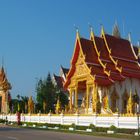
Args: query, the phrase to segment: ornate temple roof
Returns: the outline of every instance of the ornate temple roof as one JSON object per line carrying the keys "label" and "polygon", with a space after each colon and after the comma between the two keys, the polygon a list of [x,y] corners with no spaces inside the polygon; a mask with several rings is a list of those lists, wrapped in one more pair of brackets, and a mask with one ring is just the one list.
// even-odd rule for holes
{"label": "ornate temple roof", "polygon": [[11,84],[8,82],[3,66],[0,70],[0,89],[3,90],[7,90],[11,89]]}
{"label": "ornate temple roof", "polygon": [[56,84],[61,90],[63,87],[63,78],[60,76],[58,76],[54,74],[53,76]]}
{"label": "ornate temple roof", "polygon": [[109,85],[113,83],[113,80],[109,78],[103,67],[100,63],[97,52],[96,51],[94,48],[93,43],[92,41],[84,38],[80,38],[78,35],[77,38],[74,52],[71,63],[71,67],[67,76],[67,79],[64,85],[66,88],[70,82],[70,80],[74,73],[76,69],[75,70],[75,65],[77,61],[80,51],[82,51],[82,54],[83,52],[85,58],[85,62],[87,66],[91,71],[91,75],[95,78],[95,82],[99,85]]}
{"label": "ornate temple roof", "polygon": [[61,69],[65,77],[66,77],[67,73],[68,75],[69,69],[68,68],[64,68],[61,64]]}
{"label": "ornate temple roof", "polygon": [[102,29],[101,35],[100,37],[94,36],[93,32],[91,32],[91,34],[90,39],[81,38],[78,33],[77,33],[74,51],[71,61],[71,66],[66,78],[66,82],[64,83],[64,87],[68,87],[71,81],[72,76],[73,76],[76,69],[76,64],[80,51],[84,56],[84,60],[91,73],[90,74],[95,78],[95,82],[99,85],[102,86],[106,86],[112,84],[116,81],[121,81],[125,80],[125,78],[129,77],[136,78],[140,78],[140,66],[138,60],[138,50],[136,47],[132,46],[131,42],[125,39],[111,35],[105,34],[104,30]]}
{"label": "ornate temple roof", "polygon": [[118,81],[124,80],[124,77],[121,75],[120,70],[119,72],[116,68],[116,65],[111,61],[110,56],[110,55],[107,49],[104,41],[103,38],[99,37],[94,37],[94,40],[93,40],[95,44],[94,47],[96,50],[97,48],[97,53],[101,54],[100,55],[99,57],[101,61],[105,66],[106,67],[106,71],[110,72],[110,78],[115,81],[117,80]]}
{"label": "ornate temple roof", "polygon": [[134,50],[134,48],[128,40],[123,39],[114,37],[114,36],[109,35],[105,34],[104,36],[104,40],[107,42],[107,46],[111,52],[110,54],[115,61],[117,62],[117,66],[122,68],[122,72],[120,73],[126,77],[140,78],[140,67],[138,62],[138,58],[135,52],[136,51],[136,47]]}

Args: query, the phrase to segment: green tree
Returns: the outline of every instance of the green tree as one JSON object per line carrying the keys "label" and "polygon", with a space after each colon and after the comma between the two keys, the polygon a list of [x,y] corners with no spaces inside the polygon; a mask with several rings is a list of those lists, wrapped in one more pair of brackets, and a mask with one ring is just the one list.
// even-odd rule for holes
{"label": "green tree", "polygon": [[11,102],[12,105],[11,110],[12,113],[16,113],[18,109],[18,101],[19,103],[18,99],[12,99]]}
{"label": "green tree", "polygon": [[58,89],[58,88],[57,86],[56,97],[56,103],[58,98],[59,100],[61,105],[61,109],[64,110],[65,110],[65,108],[68,104],[68,98],[64,92],[62,90]]}
{"label": "green tree", "polygon": [[[37,103],[36,107],[39,112],[39,110],[44,113],[49,113],[51,109],[52,112],[54,112],[55,108],[54,109],[55,97],[55,88],[52,82],[51,76],[49,72],[47,78],[43,80],[41,78],[38,82],[36,87],[37,97]],[[44,108],[44,104],[45,102],[45,106]]]}
{"label": "green tree", "polygon": [[22,112],[27,113],[28,111],[28,101],[29,97],[25,96],[21,96],[22,108]]}

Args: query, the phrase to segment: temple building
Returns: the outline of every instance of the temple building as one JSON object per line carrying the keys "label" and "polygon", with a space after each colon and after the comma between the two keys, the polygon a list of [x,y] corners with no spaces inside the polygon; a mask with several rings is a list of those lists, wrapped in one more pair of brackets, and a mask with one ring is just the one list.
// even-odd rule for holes
{"label": "temple building", "polygon": [[11,89],[11,85],[8,81],[3,67],[0,69],[0,113],[8,113],[8,107],[9,109],[8,100],[9,90]]}
{"label": "temple building", "polygon": [[63,85],[66,81],[66,75],[68,74],[69,70],[70,69],[64,68],[62,65],[60,68],[60,74],[59,75],[53,74],[52,80],[55,87],[56,86],[57,87],[68,96],[68,90],[64,89]]}
{"label": "temple building", "polygon": [[84,113],[88,114],[92,113],[105,114],[112,114],[117,112],[124,114],[133,114],[137,112],[140,95],[140,75],[139,52],[139,48],[133,45],[130,39],[125,39],[121,38],[118,28],[115,25],[114,30],[112,35],[106,34],[103,27],[102,27],[100,36],[95,36],[92,30],[91,30],[89,39],[80,37],[79,33],[77,30],[76,38],[73,55],[71,59],[71,63],[70,68],[67,74],[63,83],[63,87],[69,91],[69,98],[70,104],[69,102],[70,111],[73,113],[77,111],[84,114]]}

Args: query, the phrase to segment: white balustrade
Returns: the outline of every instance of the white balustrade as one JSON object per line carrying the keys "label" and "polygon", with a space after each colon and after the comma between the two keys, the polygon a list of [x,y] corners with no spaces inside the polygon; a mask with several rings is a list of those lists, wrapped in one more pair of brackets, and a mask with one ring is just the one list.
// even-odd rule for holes
{"label": "white balustrade", "polygon": [[[118,128],[124,128],[137,129],[137,124],[138,124],[136,115],[135,117],[126,117],[118,116],[116,113],[115,115],[110,117],[108,116],[99,116],[94,114],[92,115],[87,116],[77,115],[79,114],[73,115],[66,115],[62,114],[58,115],[46,114],[47,115],[37,114],[21,114],[21,122],[28,122],[45,123],[60,124],[69,125],[73,124],[85,126],[90,126],[88,125],[93,124],[98,127],[110,127],[112,125],[116,126]],[[0,114],[0,119],[6,119],[11,122],[15,122],[17,121],[17,117],[16,114],[7,114],[9,115],[4,114]]]}

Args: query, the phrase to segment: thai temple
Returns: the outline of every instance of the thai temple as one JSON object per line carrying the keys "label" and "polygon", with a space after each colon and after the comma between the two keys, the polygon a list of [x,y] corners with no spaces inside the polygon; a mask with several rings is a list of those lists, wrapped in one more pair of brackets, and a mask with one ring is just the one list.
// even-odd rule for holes
{"label": "thai temple", "polygon": [[140,90],[140,73],[139,54],[139,50],[138,46],[134,46],[131,42],[130,35],[129,39],[125,39],[121,38],[117,25],[115,25],[112,35],[106,34],[103,27],[102,27],[100,36],[95,36],[91,28],[90,36],[87,40],[87,38],[80,37],[79,32],[77,30],[73,54],[71,59],[70,68],[66,73],[63,71],[63,67],[61,67],[61,72],[60,76],[54,76],[55,81],[59,81],[59,85],[64,89],[69,91],[69,109],[71,113],[78,112],[82,114],[90,114],[94,113],[101,114],[111,114],[115,113],[128,114],[135,114],[139,108]]}
{"label": "thai temple", "polygon": [[60,68],[60,75],[53,74],[52,81],[55,87],[56,87],[60,90],[67,96],[69,96],[69,93],[67,89],[66,88],[65,90],[63,85],[66,81],[66,75],[68,74],[69,70],[68,68],[64,68],[62,65]]}
{"label": "thai temple", "polygon": [[9,90],[11,89],[11,85],[8,81],[6,75],[6,74],[3,67],[0,69],[0,113],[8,113],[8,107],[9,109],[8,105],[9,95]]}
{"label": "thai temple", "polygon": [[63,91],[65,91],[64,86],[63,88],[63,84],[66,80],[66,75],[68,74],[69,70],[70,69],[64,68],[62,65],[60,68],[60,76],[59,76],[55,74],[53,74],[53,79],[52,77],[53,84]]}

